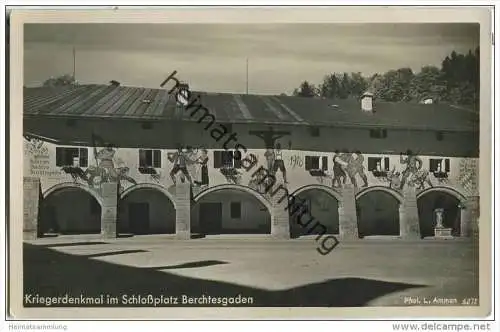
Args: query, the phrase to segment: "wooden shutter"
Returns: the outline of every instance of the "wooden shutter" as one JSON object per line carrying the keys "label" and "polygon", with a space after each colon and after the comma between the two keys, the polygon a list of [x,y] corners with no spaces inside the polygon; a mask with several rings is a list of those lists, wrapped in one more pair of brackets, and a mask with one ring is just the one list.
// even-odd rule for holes
{"label": "wooden shutter", "polygon": [[161,150],[153,150],[153,167],[157,168],[161,168]]}
{"label": "wooden shutter", "polygon": [[238,169],[242,167],[242,155],[240,151],[238,150],[237,149],[234,153],[233,157],[234,161],[234,168],[238,168]]}
{"label": "wooden shutter", "polygon": [[385,171],[389,171],[390,170],[389,157],[385,157],[384,160],[384,169]]}
{"label": "wooden shutter", "polygon": [[322,170],[326,170],[324,171],[328,170],[328,157],[324,156],[322,158]]}
{"label": "wooden shutter", "polygon": [[444,171],[448,173],[449,171],[450,173],[450,161],[447,157],[447,159],[445,159],[445,169]]}
{"label": "wooden shutter", "polygon": [[60,147],[56,147],[56,166],[64,166],[64,148]]}
{"label": "wooden shutter", "polygon": [[139,152],[139,166],[142,167],[147,167],[146,162],[146,150],[140,149]]}
{"label": "wooden shutter", "polygon": [[222,151],[214,151],[213,154],[214,157],[213,158],[214,168],[221,168],[222,166]]}
{"label": "wooden shutter", "polygon": [[308,170],[312,169],[312,157],[310,156],[305,156],[305,169]]}

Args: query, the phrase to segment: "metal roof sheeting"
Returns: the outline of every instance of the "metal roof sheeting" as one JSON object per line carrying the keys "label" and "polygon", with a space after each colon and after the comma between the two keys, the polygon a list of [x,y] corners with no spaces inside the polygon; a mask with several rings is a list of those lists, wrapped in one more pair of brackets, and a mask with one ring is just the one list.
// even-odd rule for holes
{"label": "metal roof sheeting", "polygon": [[185,109],[177,105],[175,98],[163,89],[102,85],[83,85],[79,86],[24,88],[24,115],[29,116],[94,117],[101,118],[126,118],[146,120],[197,120],[202,114],[191,116],[192,112],[200,105],[208,109],[219,122],[289,124],[328,126],[371,126],[393,128],[450,131],[479,131],[479,113],[454,106],[442,104],[424,104],[396,102],[395,103],[374,101],[374,113],[361,111],[361,101],[353,99],[336,100],[282,96],[192,92],[192,99],[198,98],[189,109]]}

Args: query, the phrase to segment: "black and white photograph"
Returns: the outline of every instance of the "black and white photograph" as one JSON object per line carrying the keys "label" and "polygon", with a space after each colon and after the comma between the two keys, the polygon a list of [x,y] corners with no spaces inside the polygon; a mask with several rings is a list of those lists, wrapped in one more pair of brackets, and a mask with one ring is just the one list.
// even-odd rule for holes
{"label": "black and white photograph", "polygon": [[480,24],[467,22],[329,23],[152,23],[145,19],[139,23],[96,23],[64,22],[24,23],[22,41],[22,152],[23,209],[22,248],[22,296],[23,308],[148,308],[171,307],[320,308],[403,307],[407,308],[488,306],[480,297],[480,256],[480,224],[492,222],[479,217],[485,188],[480,188],[480,157],[489,152],[480,148],[480,31]]}

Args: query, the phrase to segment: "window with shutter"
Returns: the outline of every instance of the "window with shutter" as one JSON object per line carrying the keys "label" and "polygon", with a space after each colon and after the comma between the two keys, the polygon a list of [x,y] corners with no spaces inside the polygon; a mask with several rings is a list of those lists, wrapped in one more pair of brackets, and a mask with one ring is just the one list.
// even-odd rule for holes
{"label": "window with shutter", "polygon": [[439,163],[441,161],[438,159],[430,159],[430,161],[429,168],[430,172],[437,172]]}
{"label": "window with shutter", "polygon": [[390,170],[390,166],[389,159],[390,158],[386,157],[384,159],[384,169],[385,171],[389,171]]}

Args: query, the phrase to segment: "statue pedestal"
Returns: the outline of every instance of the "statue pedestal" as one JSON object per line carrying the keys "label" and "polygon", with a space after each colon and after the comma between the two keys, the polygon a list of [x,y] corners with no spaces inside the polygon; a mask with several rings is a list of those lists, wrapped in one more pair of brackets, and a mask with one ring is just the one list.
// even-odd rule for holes
{"label": "statue pedestal", "polygon": [[452,238],[452,228],[436,227],[434,230],[435,238]]}

